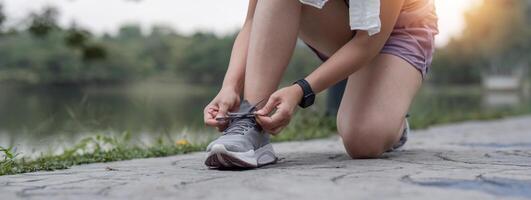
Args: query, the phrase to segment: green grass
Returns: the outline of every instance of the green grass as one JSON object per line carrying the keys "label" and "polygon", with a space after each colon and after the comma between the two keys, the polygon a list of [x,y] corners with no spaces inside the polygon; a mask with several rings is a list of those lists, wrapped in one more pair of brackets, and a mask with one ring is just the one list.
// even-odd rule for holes
{"label": "green grass", "polygon": [[126,133],[119,137],[99,135],[94,136],[83,139],[73,147],[65,150],[64,152],[58,155],[42,155],[34,159],[22,158],[17,158],[17,155],[12,148],[7,149],[1,148],[0,150],[4,155],[4,159],[0,161],[0,176],[5,175],[41,171],[48,171],[62,169],[66,169],[74,165],[103,162],[107,162],[142,158],[161,157],[198,151],[204,148],[206,144],[191,144],[184,140],[173,143],[165,142],[161,138],[152,146],[146,147],[142,147],[130,144],[130,135]]}
{"label": "green grass", "polygon": [[[0,176],[5,175],[15,174],[39,171],[48,171],[68,168],[75,165],[103,162],[137,159],[142,158],[161,157],[182,154],[203,150],[206,146],[206,143],[202,143],[192,144],[185,140],[171,141],[168,139],[159,138],[155,144],[148,146],[136,145],[132,143],[130,134],[126,133],[119,136],[113,136],[97,135],[85,138],[72,147],[57,155],[49,154],[44,154],[32,159],[20,157],[14,148],[0,148]],[[328,137],[336,133],[335,118],[325,116],[309,111],[304,111],[294,116],[291,124],[279,135],[273,138],[274,142],[315,139]],[[531,113],[531,109],[527,108],[517,108],[508,110],[488,111],[464,112],[456,110],[413,114],[409,121],[415,129],[426,128],[432,125],[469,120],[482,120],[497,119],[506,116],[510,116]]]}

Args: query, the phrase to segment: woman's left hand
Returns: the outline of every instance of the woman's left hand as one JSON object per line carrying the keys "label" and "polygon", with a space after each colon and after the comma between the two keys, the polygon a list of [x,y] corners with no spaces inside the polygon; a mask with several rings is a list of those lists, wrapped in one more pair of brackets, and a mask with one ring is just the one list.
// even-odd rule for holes
{"label": "woman's left hand", "polygon": [[257,121],[262,127],[265,131],[274,135],[278,134],[282,129],[288,125],[291,119],[293,113],[303,96],[303,92],[299,85],[292,85],[278,90],[271,95],[264,107],[256,112],[257,118],[256,116]]}

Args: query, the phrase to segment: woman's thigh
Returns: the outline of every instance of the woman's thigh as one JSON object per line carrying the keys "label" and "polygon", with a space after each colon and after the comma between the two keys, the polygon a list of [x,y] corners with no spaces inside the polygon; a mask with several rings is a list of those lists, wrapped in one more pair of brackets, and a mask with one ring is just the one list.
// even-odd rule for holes
{"label": "woman's thigh", "polygon": [[393,55],[387,54],[379,54],[370,65],[362,68],[355,73],[349,76],[344,95],[338,113],[338,129],[343,139],[348,152],[356,157],[371,157],[376,156],[391,148],[393,144],[399,140],[406,114],[414,97],[422,83],[422,77],[420,72],[410,64],[402,59]]}
{"label": "woman's thigh", "polygon": [[305,42],[322,53],[328,56],[332,55],[334,53],[345,44],[354,36],[354,32],[350,30],[348,8],[344,0],[329,0],[321,10],[305,4],[302,9],[299,37]]}

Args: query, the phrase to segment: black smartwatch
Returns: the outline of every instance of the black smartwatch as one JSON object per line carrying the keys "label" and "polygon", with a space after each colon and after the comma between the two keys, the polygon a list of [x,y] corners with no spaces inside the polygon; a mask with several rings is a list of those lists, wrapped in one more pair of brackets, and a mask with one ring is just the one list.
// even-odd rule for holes
{"label": "black smartwatch", "polygon": [[310,85],[305,79],[302,79],[297,81],[293,84],[296,84],[300,86],[302,88],[303,92],[303,96],[299,104],[300,107],[305,108],[306,108],[314,104],[315,99],[315,95]]}

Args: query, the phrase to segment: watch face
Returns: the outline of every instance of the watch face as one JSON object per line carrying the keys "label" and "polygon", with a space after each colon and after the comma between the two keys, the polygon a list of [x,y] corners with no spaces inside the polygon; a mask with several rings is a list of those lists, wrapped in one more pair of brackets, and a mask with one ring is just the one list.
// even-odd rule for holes
{"label": "watch face", "polygon": [[305,108],[310,106],[313,105],[313,104],[315,100],[315,95],[313,94],[311,95],[305,96],[303,99],[302,104],[301,102],[301,107]]}

